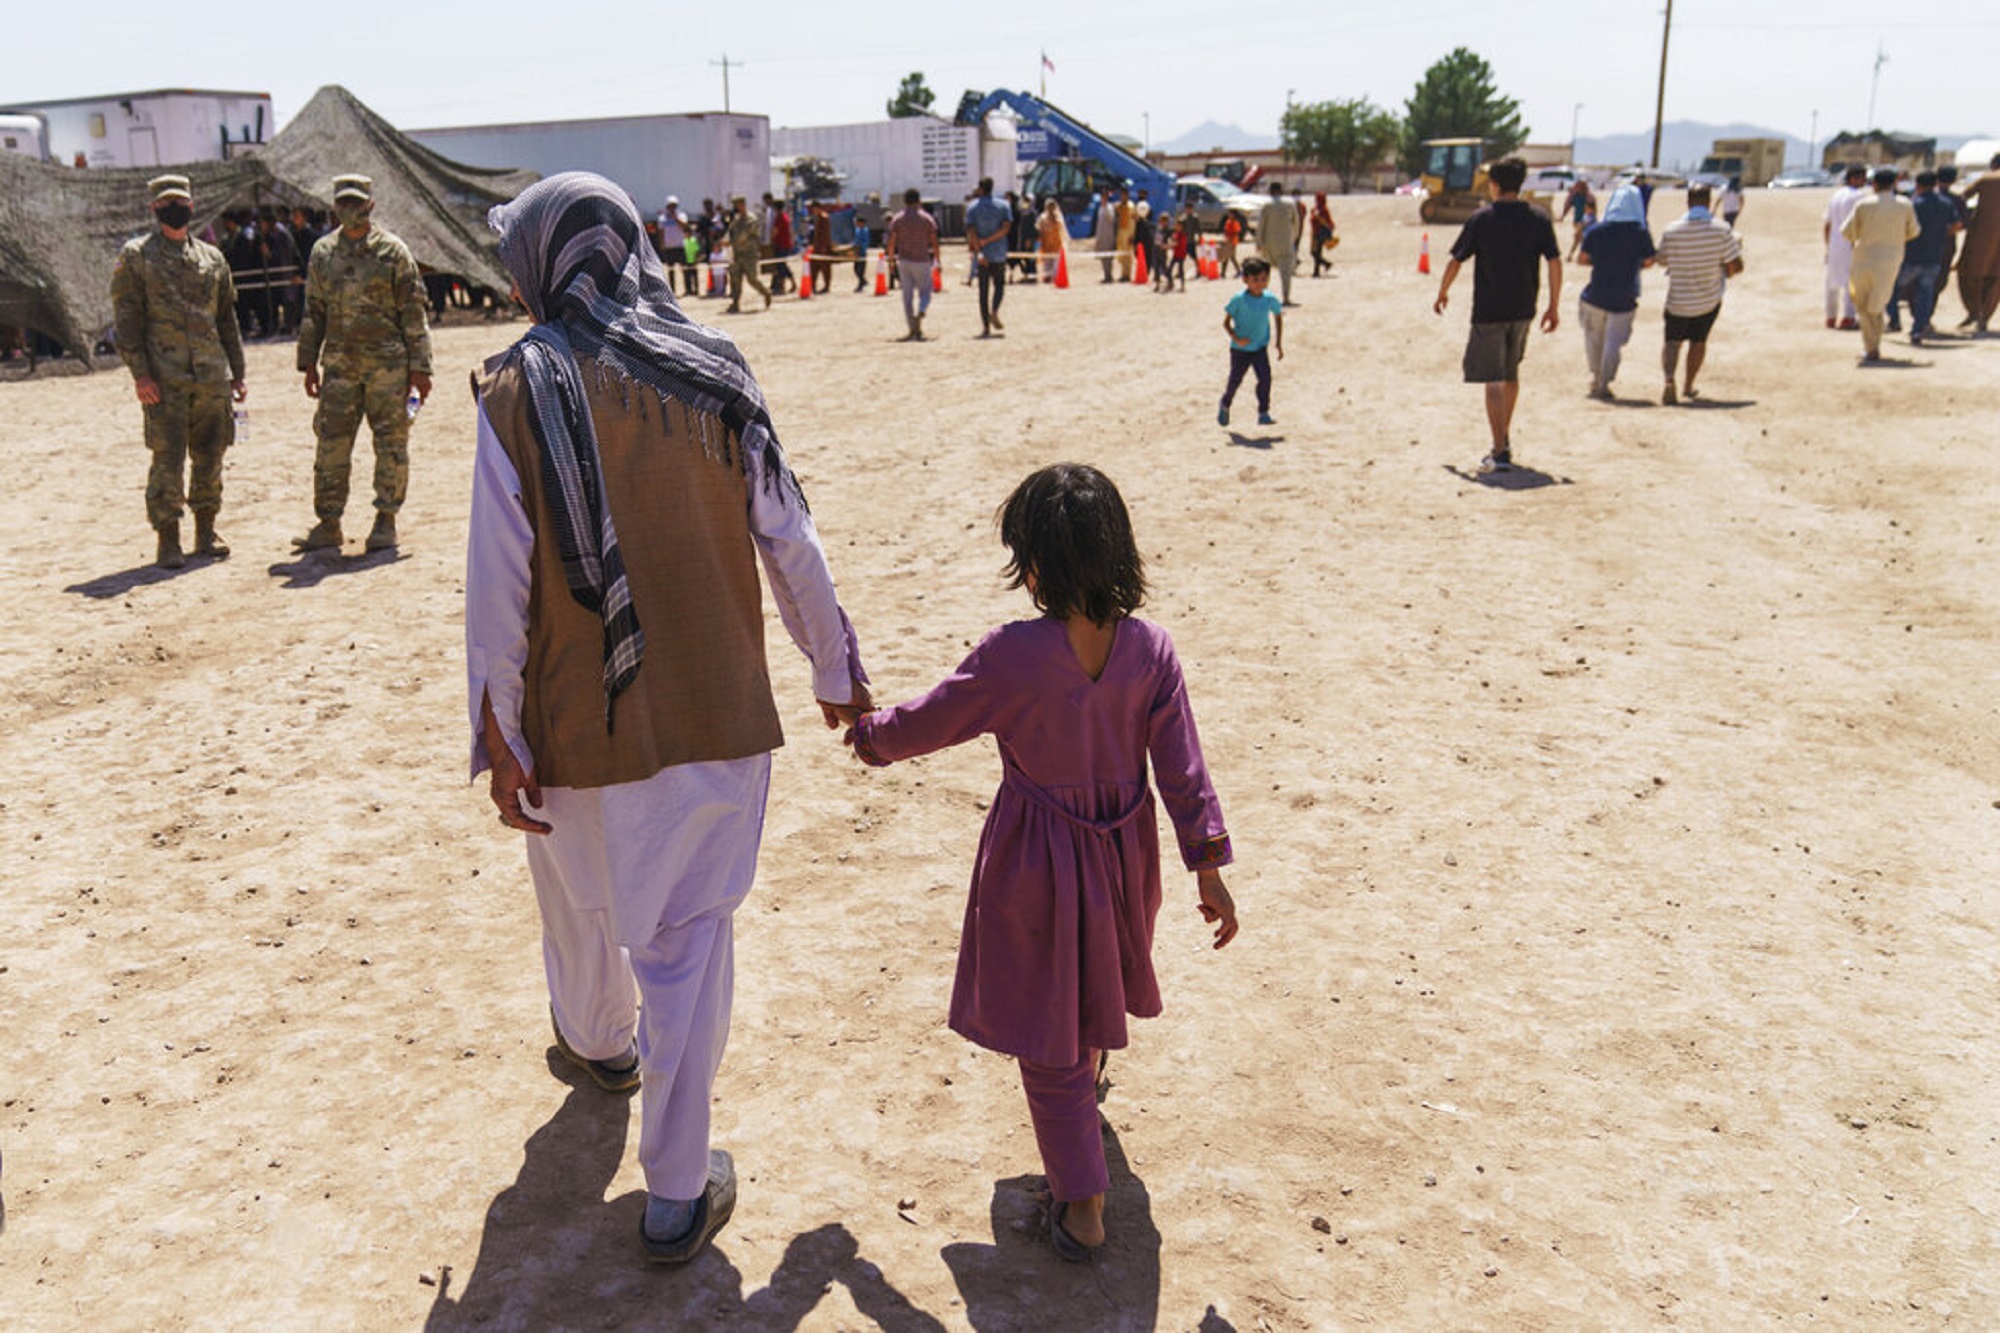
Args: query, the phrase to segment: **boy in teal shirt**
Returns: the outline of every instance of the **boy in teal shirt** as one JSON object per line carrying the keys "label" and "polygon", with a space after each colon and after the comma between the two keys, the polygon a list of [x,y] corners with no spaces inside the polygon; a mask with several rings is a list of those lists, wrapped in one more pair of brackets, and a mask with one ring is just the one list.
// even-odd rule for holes
{"label": "boy in teal shirt", "polygon": [[1275,343],[1278,359],[1283,360],[1283,306],[1277,297],[1266,292],[1271,270],[1269,263],[1261,259],[1244,260],[1240,270],[1246,287],[1226,304],[1223,326],[1231,337],[1229,378],[1217,414],[1218,425],[1229,425],[1231,403],[1246,372],[1255,370],[1258,425],[1276,424],[1270,413],[1271,371],[1268,354],[1275,326]]}

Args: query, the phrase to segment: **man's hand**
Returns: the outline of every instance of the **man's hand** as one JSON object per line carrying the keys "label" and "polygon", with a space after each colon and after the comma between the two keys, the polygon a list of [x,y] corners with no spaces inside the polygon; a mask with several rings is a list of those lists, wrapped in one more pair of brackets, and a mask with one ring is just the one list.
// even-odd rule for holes
{"label": "man's hand", "polygon": [[433,383],[432,376],[428,373],[412,371],[408,377],[408,386],[417,391],[421,401],[427,402]]}
{"label": "man's hand", "polygon": [[317,399],[320,395],[321,381],[316,367],[306,369],[303,373],[303,383],[306,396],[310,399]]}
{"label": "man's hand", "polygon": [[142,405],[158,405],[162,400],[162,394],[157,382],[152,377],[138,375],[135,379],[135,393]]}
{"label": "man's hand", "polygon": [[860,717],[874,708],[871,695],[865,684],[857,680],[852,683],[851,701],[846,703],[834,703],[817,699],[826,727],[831,730],[845,726],[851,728]]}
{"label": "man's hand", "polygon": [[247,398],[247,387],[244,381],[239,379],[231,382],[231,395],[234,402],[244,402]]}
{"label": "man's hand", "polygon": [[545,835],[552,831],[552,825],[529,815],[519,799],[525,794],[528,806],[539,809],[542,803],[541,789],[533,774],[525,771],[507,743],[492,709],[490,699],[482,699],[482,726],[484,745],[490,765],[490,796],[500,813],[500,822],[509,828]]}
{"label": "man's hand", "polygon": [[1442,315],[1448,306],[1448,293],[1441,288],[1433,304],[1434,313]]}
{"label": "man's hand", "polygon": [[1554,333],[1559,325],[1559,315],[1557,307],[1552,304],[1547,309],[1540,322],[1541,329],[1546,333]]}
{"label": "man's hand", "polygon": [[1221,949],[1237,936],[1238,926],[1233,899],[1224,884],[1218,869],[1205,869],[1197,872],[1200,903],[1199,910],[1205,922],[1219,923],[1215,932],[1213,949]]}

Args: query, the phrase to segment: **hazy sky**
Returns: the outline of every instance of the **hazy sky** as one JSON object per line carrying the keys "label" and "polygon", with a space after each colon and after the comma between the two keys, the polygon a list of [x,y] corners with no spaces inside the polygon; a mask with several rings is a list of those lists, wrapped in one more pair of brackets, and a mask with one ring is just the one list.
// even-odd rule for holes
{"label": "hazy sky", "polygon": [[[1567,141],[1574,116],[1584,137],[1651,128],[1664,7],[1624,0],[1305,0],[1146,0],[1142,3],[1018,0],[989,6],[799,3],[546,4],[497,0],[478,5],[341,6],[298,3],[199,6],[114,0],[67,4],[33,0],[11,8],[0,45],[0,103],[181,86],[270,92],[281,125],[324,83],[341,83],[401,128],[721,109],[725,51],[733,109],[767,114],[776,126],[877,120],[903,74],[920,69],[948,116],[964,88],[1036,88],[1042,50],[1053,62],[1048,98],[1098,128],[1162,142],[1210,119],[1273,135],[1289,94],[1304,102],[1364,96],[1397,112],[1428,65],[1460,44],[1487,58],[1502,92],[1518,100],[1536,141]],[[1935,134],[2000,133],[2000,95],[1991,57],[2000,40],[2000,4],[1987,0],[1678,0],[1674,7],[1666,118],[1755,123],[1803,137],[1865,127],[1878,46],[1886,53],[1875,101],[1878,126]]]}

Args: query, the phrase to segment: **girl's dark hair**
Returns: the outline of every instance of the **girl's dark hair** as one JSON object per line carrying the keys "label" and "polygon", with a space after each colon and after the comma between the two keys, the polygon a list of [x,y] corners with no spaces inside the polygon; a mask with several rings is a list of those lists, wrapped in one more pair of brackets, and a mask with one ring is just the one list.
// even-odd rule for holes
{"label": "girl's dark hair", "polygon": [[1010,588],[1023,587],[1030,572],[1037,582],[1032,594],[1039,610],[1058,619],[1079,613],[1100,626],[1137,611],[1147,594],[1143,566],[1122,496],[1108,477],[1089,465],[1066,463],[1040,469],[1021,482],[1000,508],[997,517],[1001,540],[1011,554],[1004,572]]}

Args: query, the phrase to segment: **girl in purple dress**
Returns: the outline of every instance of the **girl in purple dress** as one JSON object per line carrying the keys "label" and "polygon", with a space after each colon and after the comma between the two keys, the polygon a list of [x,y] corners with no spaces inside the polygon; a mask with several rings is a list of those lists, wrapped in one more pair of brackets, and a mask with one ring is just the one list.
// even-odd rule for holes
{"label": "girl in purple dress", "polygon": [[1010,587],[1025,587],[1042,616],[993,629],[946,680],[914,702],[864,715],[846,735],[862,762],[879,766],[992,734],[998,742],[1003,774],[977,849],[950,1012],[950,1026],[977,1044],[1017,1058],[1050,1190],[1050,1239],[1060,1256],[1080,1262],[1104,1239],[1103,1205],[1109,1182],[1096,1105],[1098,1057],[1127,1044],[1126,1016],[1155,1017],[1162,1006],[1149,952],[1162,895],[1158,832],[1148,766],[1175,831],[1183,863],[1197,875],[1198,907],[1220,949],[1238,932],[1234,906],[1219,871],[1233,859],[1221,811],[1207,774],[1178,660],[1165,630],[1132,616],[1146,595],[1143,569],[1124,503],[1110,479],[1086,465],[1060,464],[1034,473],[1018,486],[998,514]]}

